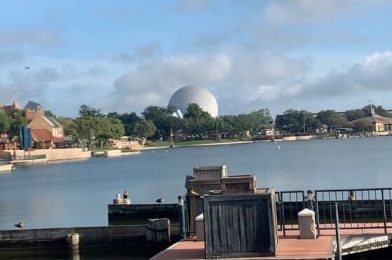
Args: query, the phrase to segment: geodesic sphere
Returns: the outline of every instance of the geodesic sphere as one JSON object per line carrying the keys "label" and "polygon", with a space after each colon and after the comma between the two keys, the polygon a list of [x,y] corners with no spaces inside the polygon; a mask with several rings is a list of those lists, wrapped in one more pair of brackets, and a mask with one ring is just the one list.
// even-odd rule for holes
{"label": "geodesic sphere", "polygon": [[185,86],[177,90],[171,97],[169,102],[169,106],[172,106],[180,110],[182,114],[185,114],[189,104],[194,103],[198,104],[202,110],[207,112],[213,117],[218,117],[218,105],[216,99],[208,89],[202,87],[189,85],[191,86]]}

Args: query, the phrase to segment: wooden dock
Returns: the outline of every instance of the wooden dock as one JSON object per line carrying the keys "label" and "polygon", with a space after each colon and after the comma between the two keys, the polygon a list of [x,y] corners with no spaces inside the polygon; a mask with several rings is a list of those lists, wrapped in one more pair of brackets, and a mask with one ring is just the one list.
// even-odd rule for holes
{"label": "wooden dock", "polygon": [[[315,240],[305,239],[307,240],[300,240],[296,238],[280,238],[276,256],[246,258],[249,259],[327,259],[334,259],[333,242],[333,236],[321,236]],[[151,259],[155,260],[184,259],[205,259],[205,254],[204,241],[195,241],[190,240],[186,241],[180,241],[158,254]]]}
{"label": "wooden dock", "polygon": [[[69,234],[77,233],[79,235],[80,245],[81,248],[90,247],[99,247],[112,246],[143,247],[149,244],[146,240],[146,225],[134,225],[132,226],[111,226],[89,227],[57,228],[35,229],[1,230],[0,233],[0,250],[12,250],[18,248],[46,248],[67,247],[67,238]],[[171,225],[170,228],[173,242],[179,240],[180,229],[178,225]]]}
{"label": "wooden dock", "polygon": [[[299,239],[299,234],[298,230],[286,231],[286,236],[279,232],[278,248],[275,256],[255,257],[251,258],[247,257],[247,259],[274,259],[278,260],[297,259],[306,259],[311,260],[326,259],[335,259],[336,245],[335,234],[335,230],[322,230],[320,236],[316,239]],[[341,241],[342,255],[346,255],[364,252],[384,248],[389,246],[392,237],[392,233],[386,235],[383,229],[366,228],[362,229],[341,229]],[[205,259],[205,252],[204,241],[184,240],[175,244],[151,258],[157,260],[182,259]]]}

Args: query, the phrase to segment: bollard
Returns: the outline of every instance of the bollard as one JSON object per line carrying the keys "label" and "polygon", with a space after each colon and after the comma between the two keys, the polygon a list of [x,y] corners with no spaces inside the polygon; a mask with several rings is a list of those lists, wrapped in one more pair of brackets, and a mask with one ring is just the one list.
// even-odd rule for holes
{"label": "bollard", "polygon": [[79,248],[79,234],[77,233],[71,233],[67,235],[67,242],[70,249],[74,250],[78,250]]}
{"label": "bollard", "polygon": [[306,208],[301,211],[298,214],[299,231],[301,240],[302,239],[316,239],[317,235],[316,227],[315,222],[315,212],[309,209]]}

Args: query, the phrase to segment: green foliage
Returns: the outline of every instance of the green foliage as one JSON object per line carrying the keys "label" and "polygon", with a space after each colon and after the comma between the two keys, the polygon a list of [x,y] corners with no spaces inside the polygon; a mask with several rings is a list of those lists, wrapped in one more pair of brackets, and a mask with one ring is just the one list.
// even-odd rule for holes
{"label": "green foliage", "polygon": [[136,114],[135,112],[129,113],[118,114],[117,112],[111,112],[113,113],[109,113],[107,117],[109,118],[111,117],[119,119],[124,125],[125,133],[125,135],[130,136],[131,136],[135,135],[134,130],[134,128],[135,124],[141,120]]}
{"label": "green foliage", "polygon": [[361,118],[366,117],[367,113],[362,109],[355,109],[353,110],[349,110],[345,111],[345,117],[346,117],[348,121],[352,121]]}
{"label": "green foliage", "polygon": [[184,118],[190,118],[194,119],[205,118],[211,118],[211,115],[203,110],[202,109],[198,104],[194,103],[188,105],[186,113],[184,114]]}
{"label": "green foliage", "polygon": [[11,124],[8,134],[11,138],[14,137],[18,137],[19,135],[20,128],[27,125],[27,120],[24,115],[24,113],[21,109],[20,111],[13,111],[10,115],[10,120],[11,118],[10,124]]}
{"label": "green foliage", "polygon": [[323,110],[318,113],[316,118],[322,123],[328,126],[329,127],[342,127],[348,123],[346,122],[348,122],[346,118],[338,114],[333,110]]}
{"label": "green foliage", "polygon": [[44,115],[47,117],[51,117],[56,118],[56,117],[51,111],[47,110],[45,112],[44,110]]}
{"label": "green foliage", "polygon": [[284,132],[291,133],[296,133],[313,132],[319,127],[320,123],[313,115],[313,114],[304,110],[299,111],[297,110],[290,109],[285,111],[282,115],[277,116],[275,122],[277,128]]}
{"label": "green foliage", "polygon": [[377,106],[376,108],[375,106],[375,112],[380,115],[386,117],[392,118],[392,114],[387,110],[385,109],[381,106]]}
{"label": "green foliage", "polygon": [[124,127],[120,120],[115,118],[97,117],[88,116],[84,116],[76,119],[74,121],[69,127],[67,131],[72,133],[79,138],[83,138],[88,139],[94,137],[99,140],[102,140],[106,142],[110,137],[116,139],[124,135],[125,131],[124,132]]}
{"label": "green foliage", "polygon": [[148,138],[153,136],[155,133],[157,129],[152,121],[148,120],[140,120],[139,122],[135,123],[134,130],[133,130],[136,135],[140,137]]}
{"label": "green foliage", "polygon": [[2,111],[0,111],[0,133],[4,133],[8,132],[11,126],[11,119],[7,114]]}
{"label": "green foliage", "polygon": [[44,148],[42,143],[40,142],[34,141],[33,144],[33,148],[36,149],[43,149]]}
{"label": "green foliage", "polygon": [[65,128],[65,132],[78,138],[83,139],[92,140],[94,139],[102,145],[107,142],[109,138],[117,139],[125,134],[124,126],[120,119],[117,118],[112,115],[111,117],[107,117],[103,114],[99,110],[82,104],[80,111],[81,116],[72,121],[62,119],[61,121],[66,123]]}
{"label": "green foliage", "polygon": [[80,108],[79,112],[80,116],[88,116],[97,117],[101,117],[105,116],[100,112],[100,109],[96,109],[92,107],[85,105],[81,105]]}
{"label": "green foliage", "polygon": [[150,106],[145,109],[143,113],[142,113],[145,119],[145,120],[149,120],[152,121],[155,126],[156,126],[157,130],[154,136],[155,139],[158,139],[161,135],[165,137],[168,137],[170,133],[170,129],[173,129],[173,131],[176,131],[182,128],[182,120],[171,115],[174,113],[174,109],[170,107],[169,108],[163,107],[154,106]]}

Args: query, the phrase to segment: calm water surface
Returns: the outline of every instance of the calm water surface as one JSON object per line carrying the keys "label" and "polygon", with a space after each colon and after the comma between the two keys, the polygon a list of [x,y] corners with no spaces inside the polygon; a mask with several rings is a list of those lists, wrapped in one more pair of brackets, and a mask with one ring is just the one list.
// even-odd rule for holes
{"label": "calm water surface", "polygon": [[392,137],[380,137],[339,140],[322,140],[287,142],[279,142],[280,150],[274,142],[219,146],[167,149],[142,152],[140,155],[117,158],[94,158],[90,160],[28,167],[18,167],[13,173],[0,173],[0,229],[13,229],[15,223],[22,221],[29,228],[86,226],[107,225],[107,204],[111,202],[116,193],[121,193],[127,188],[133,203],[154,203],[155,199],[162,196],[166,202],[176,202],[177,195],[185,194],[185,175],[192,175],[192,167],[196,165],[227,165],[229,174],[256,174],[258,187],[273,187],[278,190],[346,188],[392,187],[391,169],[392,149]]}

